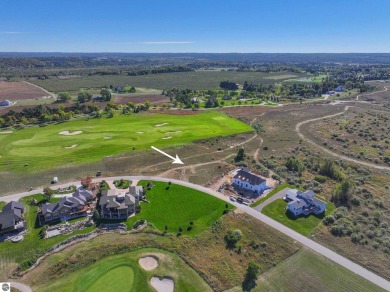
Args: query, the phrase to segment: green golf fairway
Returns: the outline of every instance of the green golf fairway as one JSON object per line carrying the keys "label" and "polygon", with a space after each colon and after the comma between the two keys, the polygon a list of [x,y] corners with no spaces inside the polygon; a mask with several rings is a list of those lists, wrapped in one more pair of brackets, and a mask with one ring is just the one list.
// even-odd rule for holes
{"label": "green golf fairway", "polygon": [[[35,127],[18,130],[0,132],[0,171],[37,172],[52,168],[60,167],[71,164],[81,164],[97,161],[107,156],[112,156],[134,150],[146,150],[153,146],[162,148],[170,146],[176,146],[185,144],[195,140],[219,136],[226,136],[238,133],[247,132],[253,130],[250,126],[220,113],[212,111],[191,115],[176,115],[147,113],[128,115],[120,115],[112,118],[90,119],[78,119],[63,123],[50,125],[45,127]],[[69,131],[70,135],[59,133]]]}

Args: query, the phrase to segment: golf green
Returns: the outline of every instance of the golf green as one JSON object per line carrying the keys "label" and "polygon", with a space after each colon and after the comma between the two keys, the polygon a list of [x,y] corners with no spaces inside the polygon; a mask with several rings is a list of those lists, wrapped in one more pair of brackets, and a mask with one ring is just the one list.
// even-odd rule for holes
{"label": "golf green", "polygon": [[0,137],[0,171],[37,172],[53,168],[61,167],[71,164],[80,164],[94,162],[108,156],[112,156],[136,150],[146,150],[153,146],[162,148],[166,147],[183,145],[192,141],[217,136],[226,136],[238,133],[252,131],[251,126],[215,111],[208,111],[202,113],[190,115],[181,115],[146,113],[127,115],[119,115],[112,118],[90,119],[81,118],[62,123],[50,125],[43,127],[34,127],[5,132]]}

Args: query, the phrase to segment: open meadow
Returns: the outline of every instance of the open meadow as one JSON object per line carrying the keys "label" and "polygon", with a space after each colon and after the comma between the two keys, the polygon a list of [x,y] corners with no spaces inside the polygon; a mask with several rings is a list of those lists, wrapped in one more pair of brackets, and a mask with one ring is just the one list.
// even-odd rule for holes
{"label": "open meadow", "polygon": [[82,88],[99,88],[112,85],[115,86],[128,84],[132,86],[144,88],[165,89],[175,88],[184,89],[188,88],[197,90],[208,89],[218,89],[220,82],[226,80],[233,81],[242,85],[246,81],[249,83],[258,83],[269,84],[300,76],[297,74],[295,75],[282,72],[273,73],[253,72],[219,71],[193,71],[191,72],[170,73],[145,75],[139,76],[124,76],[120,75],[104,76],[89,76],[76,78],[62,79],[31,80],[29,81],[40,86],[47,90],[55,92],[66,91],[76,91]]}
{"label": "open meadow", "polygon": [[20,130],[0,132],[0,171],[37,172],[52,168],[56,168],[71,164],[83,164],[97,161],[107,156],[113,156],[123,153],[141,150],[149,150],[151,146],[165,148],[169,146],[179,146],[196,140],[219,136],[226,136],[242,132],[253,131],[250,126],[220,113],[212,111],[191,115],[178,115],[143,113],[135,115],[122,115],[111,118],[92,119],[86,118],[76,119],[71,121],[42,127],[33,127]]}

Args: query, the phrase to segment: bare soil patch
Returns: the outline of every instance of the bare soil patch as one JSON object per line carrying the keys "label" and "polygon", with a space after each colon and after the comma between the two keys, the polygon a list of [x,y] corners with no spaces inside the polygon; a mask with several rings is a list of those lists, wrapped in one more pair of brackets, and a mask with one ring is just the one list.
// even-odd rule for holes
{"label": "bare soil patch", "polygon": [[0,100],[4,100],[7,99],[13,102],[22,100],[33,99],[38,99],[49,96],[46,92],[36,87],[23,82],[0,82]]}
{"label": "bare soil patch", "polygon": [[66,131],[62,131],[57,134],[69,136],[78,135],[82,133],[82,131],[76,131],[72,132]]}
{"label": "bare soil patch", "polygon": [[171,139],[172,137],[173,136],[170,136],[166,137],[161,138],[165,140],[167,139]]}
{"label": "bare soil patch", "polygon": [[65,147],[65,149],[70,149],[74,148],[78,146],[78,144],[72,144],[74,145]]}
{"label": "bare soil patch", "polygon": [[170,123],[160,123],[162,124],[157,124],[154,126],[159,127],[169,124]]}

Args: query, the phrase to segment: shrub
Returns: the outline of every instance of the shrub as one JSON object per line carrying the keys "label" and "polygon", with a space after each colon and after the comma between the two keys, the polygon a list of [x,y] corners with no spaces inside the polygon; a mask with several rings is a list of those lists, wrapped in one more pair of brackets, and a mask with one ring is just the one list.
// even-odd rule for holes
{"label": "shrub", "polygon": [[241,230],[237,229],[235,230],[229,230],[225,236],[224,238],[226,243],[226,246],[229,248],[235,248],[237,243],[241,240],[242,236],[242,234]]}
{"label": "shrub", "polygon": [[326,225],[331,225],[336,221],[334,216],[333,215],[329,215],[327,216],[323,219],[323,223]]}

